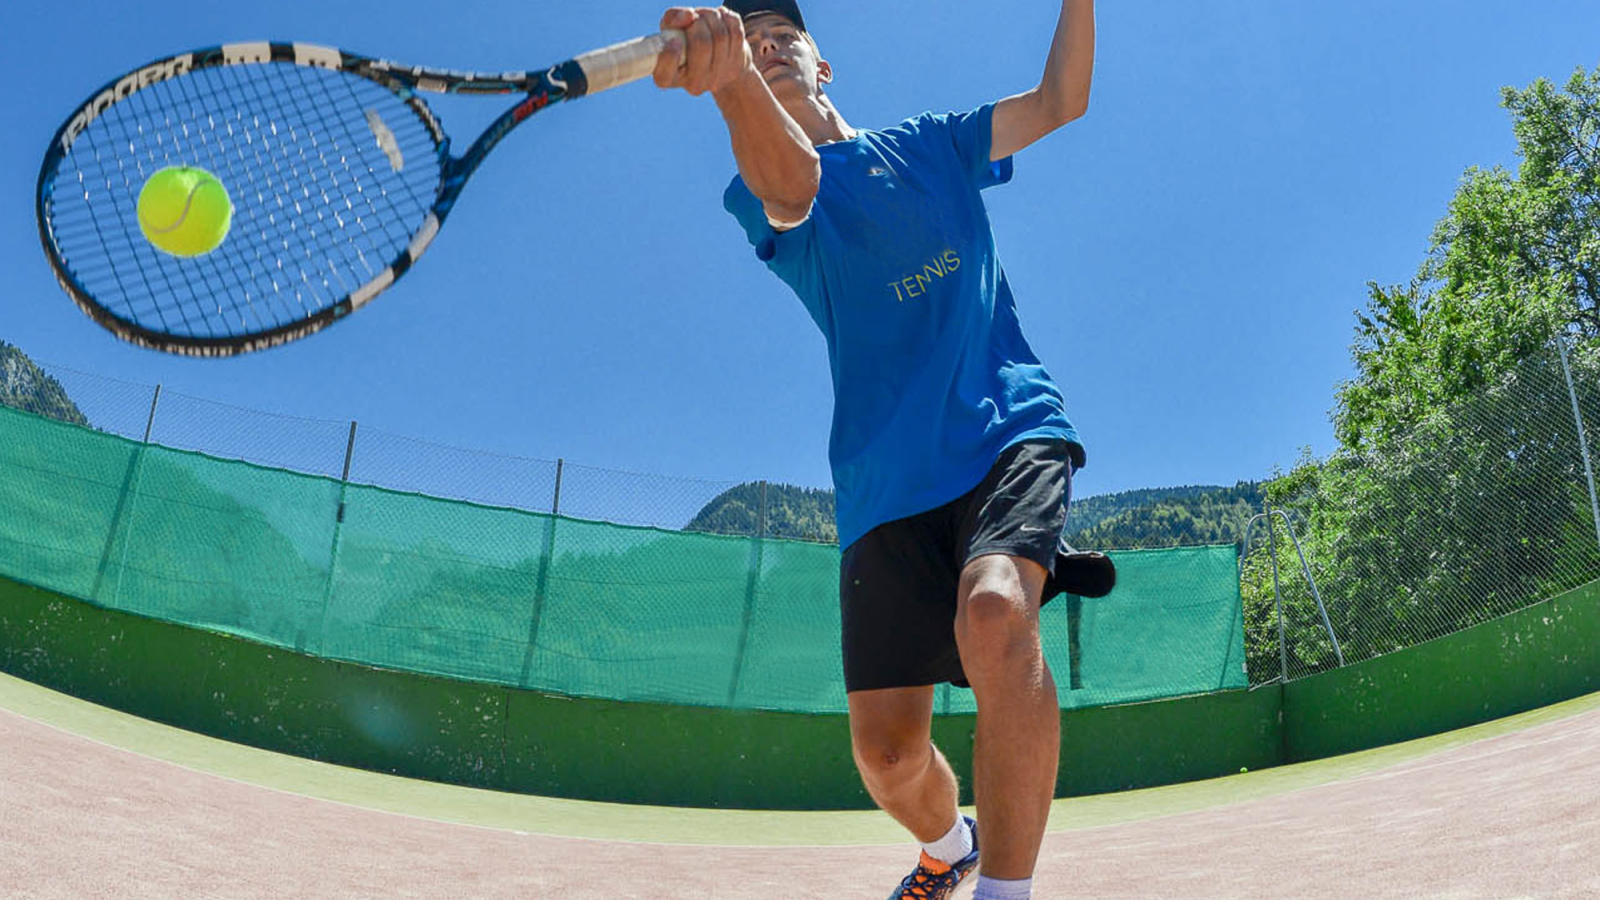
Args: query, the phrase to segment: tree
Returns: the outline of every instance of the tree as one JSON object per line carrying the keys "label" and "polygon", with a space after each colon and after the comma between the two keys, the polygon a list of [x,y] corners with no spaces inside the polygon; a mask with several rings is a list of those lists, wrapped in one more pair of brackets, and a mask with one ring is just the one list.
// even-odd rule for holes
{"label": "tree", "polygon": [[[1542,79],[1525,89],[1502,91],[1522,160],[1517,171],[1469,169],[1432,237],[1430,253],[1407,286],[1371,286],[1352,349],[1357,375],[1338,390],[1333,420],[1341,449],[1326,461],[1306,457],[1266,489],[1272,504],[1290,509],[1347,660],[1362,659],[1475,624],[1595,578],[1600,565],[1564,375],[1551,338],[1575,334],[1580,340],[1572,359],[1581,405],[1595,419],[1600,358],[1600,71],[1575,73],[1562,92]],[[1294,548],[1279,540],[1290,676],[1330,666],[1332,648],[1299,573]],[[1242,588],[1253,640],[1246,649],[1255,678],[1277,673],[1278,663],[1269,557],[1264,541],[1249,549]]]}
{"label": "tree", "polygon": [[1432,237],[1430,253],[1409,285],[1385,287],[1370,283],[1366,312],[1360,313],[1352,352],[1358,375],[1338,390],[1335,413],[1335,432],[1343,448],[1358,452],[1414,426],[1426,412],[1482,389],[1569,326],[1585,337],[1600,337],[1600,99],[1600,69],[1590,74],[1578,69],[1562,92],[1542,78],[1523,90],[1504,88],[1501,103],[1511,114],[1521,162],[1515,175],[1501,168],[1469,169]]}

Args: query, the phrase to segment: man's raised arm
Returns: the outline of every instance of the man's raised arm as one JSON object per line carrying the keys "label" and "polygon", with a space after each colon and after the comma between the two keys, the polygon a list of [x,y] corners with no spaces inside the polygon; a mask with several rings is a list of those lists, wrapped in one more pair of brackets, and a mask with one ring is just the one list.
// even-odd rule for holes
{"label": "man's raised arm", "polygon": [[1031,90],[999,101],[993,114],[991,160],[1001,160],[1028,146],[1058,128],[1082,116],[1088,108],[1095,50],[1095,23],[1094,0],[1063,0],[1061,13],[1040,84]]}
{"label": "man's raised arm", "polygon": [[803,130],[779,104],[754,65],[740,15],[722,7],[690,9],[675,6],[664,13],[660,27],[685,30],[686,47],[668,46],[659,57],[654,74],[656,84],[663,88],[682,87],[696,97],[710,90],[727,125],[738,169],[748,189],[762,201],[770,219],[780,223],[804,220],[818,191],[821,176],[820,159]]}

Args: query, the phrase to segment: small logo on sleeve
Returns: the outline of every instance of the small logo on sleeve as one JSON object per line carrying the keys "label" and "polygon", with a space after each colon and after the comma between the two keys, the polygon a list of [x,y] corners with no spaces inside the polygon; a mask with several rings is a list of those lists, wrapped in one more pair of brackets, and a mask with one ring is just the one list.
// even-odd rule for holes
{"label": "small logo on sleeve", "polygon": [[931,285],[955,272],[961,267],[962,262],[956,251],[948,250],[923,265],[921,270],[906,276],[899,280],[888,283],[896,294],[897,302],[901,302],[921,296],[926,293]]}

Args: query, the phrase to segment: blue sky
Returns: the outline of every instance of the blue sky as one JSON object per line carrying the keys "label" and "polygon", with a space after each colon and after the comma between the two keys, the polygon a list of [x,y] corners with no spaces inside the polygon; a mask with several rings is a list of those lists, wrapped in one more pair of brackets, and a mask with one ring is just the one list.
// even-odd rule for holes
{"label": "blue sky", "polygon": [[[120,343],[86,319],[54,284],[40,253],[32,208],[38,163],[48,138],[80,101],[110,78],[164,54],[231,40],[307,40],[414,63],[485,70],[529,69],[654,29],[663,6],[638,0],[463,3],[453,8],[416,2],[64,2],[0,7],[0,71],[8,83],[0,229],[0,336],[41,361],[232,404],[306,418],[345,420],[436,443],[684,478],[830,484],[826,456],[831,396],[824,344],[797,301],[756,261],[719,200],[733,163],[712,102],[642,84],[540,114],[490,156],[419,268],[359,315],[291,346],[226,361],[174,358]],[[1097,73],[1089,116],[1019,155],[1014,183],[986,194],[1028,339],[1062,386],[1090,452],[1076,494],[1262,477],[1293,462],[1301,446],[1328,453],[1333,388],[1351,374],[1348,346],[1367,283],[1408,280],[1466,167],[1516,164],[1508,116],[1498,106],[1499,89],[1600,64],[1600,3],[1557,0],[1521,7],[1495,2],[1220,2],[1108,0],[1100,4]],[[1054,0],[888,3],[808,0],[805,14],[838,79],[829,93],[853,126],[882,127],[926,109],[964,109],[1030,87],[1037,79],[1060,6]],[[472,139],[505,100],[434,102],[458,144]]]}

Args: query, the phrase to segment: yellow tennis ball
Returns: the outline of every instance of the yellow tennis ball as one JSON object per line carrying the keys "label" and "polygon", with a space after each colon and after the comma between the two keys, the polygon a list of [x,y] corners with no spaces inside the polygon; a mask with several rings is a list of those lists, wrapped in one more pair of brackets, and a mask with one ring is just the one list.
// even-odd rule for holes
{"label": "yellow tennis ball", "polygon": [[210,172],[200,168],[180,166],[160,169],[147,180],[140,193],[137,205],[137,216],[142,234],[158,248],[177,257],[192,257],[211,252],[224,241],[231,225],[233,206],[225,188]]}

